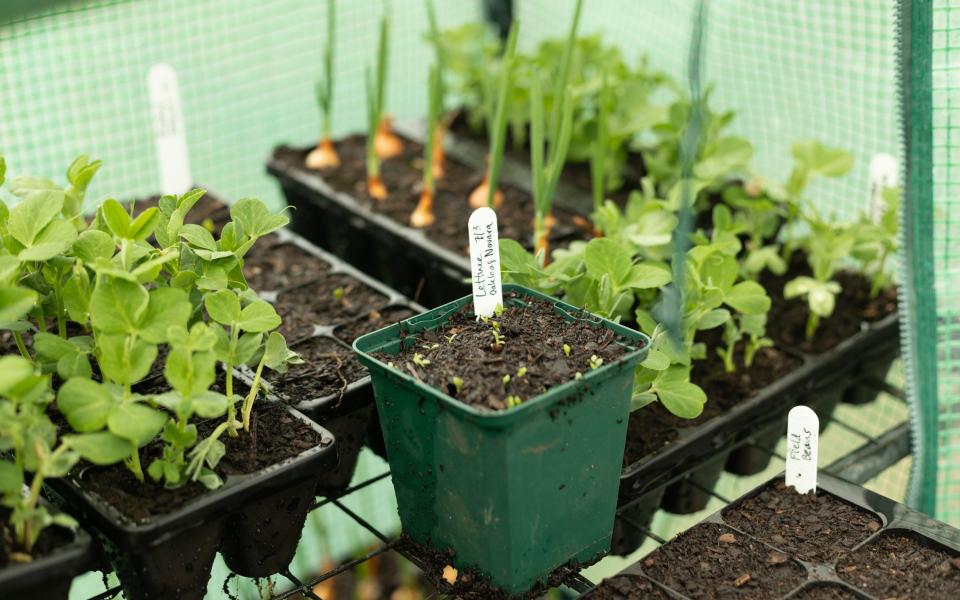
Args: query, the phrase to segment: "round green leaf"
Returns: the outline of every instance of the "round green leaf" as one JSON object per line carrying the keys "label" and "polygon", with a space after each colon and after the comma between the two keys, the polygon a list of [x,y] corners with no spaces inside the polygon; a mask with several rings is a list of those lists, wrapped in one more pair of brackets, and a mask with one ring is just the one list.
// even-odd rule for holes
{"label": "round green leaf", "polygon": [[236,322],[240,319],[241,311],[240,303],[239,299],[234,291],[228,289],[224,289],[204,296],[204,305],[210,318],[217,322],[225,325],[229,325]]}
{"label": "round green leaf", "polygon": [[130,441],[108,432],[91,433],[67,435],[62,438],[64,442],[86,460],[94,464],[103,466],[118,463],[132,454],[133,448]]}
{"label": "round green leaf", "polygon": [[168,418],[167,414],[143,404],[132,402],[127,402],[113,407],[107,419],[107,424],[111,433],[131,441],[140,448],[153,440],[162,429]]}
{"label": "round green leaf", "polygon": [[113,396],[105,386],[86,378],[72,378],[60,387],[57,396],[57,405],[59,409],[66,417],[72,428],[79,432],[89,432],[102,429],[115,403]]}

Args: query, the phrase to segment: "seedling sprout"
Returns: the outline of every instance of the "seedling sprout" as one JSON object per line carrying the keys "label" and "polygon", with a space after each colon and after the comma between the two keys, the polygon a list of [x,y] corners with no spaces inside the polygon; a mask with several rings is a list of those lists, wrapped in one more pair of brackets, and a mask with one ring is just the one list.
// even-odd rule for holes
{"label": "seedling sprout", "polygon": [[306,167],[314,169],[334,169],[340,166],[340,159],[331,139],[331,122],[334,86],[333,64],[335,40],[335,0],[327,0],[327,33],[323,59],[324,68],[323,79],[316,83],[316,99],[322,115],[322,132],[321,139],[317,147],[308,154],[305,161]]}

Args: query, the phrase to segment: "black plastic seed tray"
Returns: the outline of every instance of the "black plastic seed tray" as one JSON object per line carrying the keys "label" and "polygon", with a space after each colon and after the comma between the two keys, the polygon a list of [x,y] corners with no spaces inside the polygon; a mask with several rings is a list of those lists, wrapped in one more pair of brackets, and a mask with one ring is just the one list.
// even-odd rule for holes
{"label": "black plastic seed tray", "polygon": [[[803,545],[812,538],[790,534],[794,527],[774,531],[764,528],[761,539],[734,525],[739,524],[731,513],[746,501],[783,482],[782,474],[756,488],[673,539],[658,549],[580,597],[591,600],[643,597],[648,598],[689,598],[677,588],[687,584],[679,580],[669,559],[690,552],[735,544],[737,561],[754,555],[754,569],[724,564],[712,554],[702,559],[719,568],[729,566],[728,577],[712,591],[717,597],[824,598],[960,598],[960,530],[916,512],[890,499],[822,472],[818,476],[818,496],[826,495],[849,505],[867,527],[851,527],[845,532],[827,528],[812,528],[824,543],[818,550],[811,551]],[[759,588],[778,578],[781,590],[776,593]],[[777,510],[777,506],[756,502],[753,511]],[[797,516],[805,520],[805,512],[798,510]],[[674,580],[673,589],[662,580]],[[778,493],[795,493],[790,489]]]}
{"label": "black plastic seed tray", "polygon": [[[282,251],[284,247],[294,246],[323,264],[324,268],[318,276],[274,290],[257,289],[262,298],[274,303],[286,321],[285,312],[303,306],[284,304],[283,298],[299,291],[304,292],[332,277],[344,276],[361,284],[369,295],[383,298],[375,302],[338,312],[336,302],[326,315],[306,324],[304,333],[295,337],[287,336],[292,349],[309,357],[319,355],[321,364],[332,366],[342,378],[330,385],[330,393],[305,398],[296,388],[297,381],[317,380],[321,378],[317,368],[310,370],[293,368],[284,375],[267,375],[265,387],[282,401],[291,404],[331,431],[336,438],[340,456],[340,465],[321,482],[321,492],[344,488],[350,482],[361,447],[366,440],[374,451],[383,454],[383,444],[375,409],[369,374],[355,359],[351,344],[355,337],[424,311],[423,307],[336,257],[322,250],[292,231],[285,229],[277,232],[269,246],[258,250],[266,255]],[[371,319],[371,315],[379,315],[383,320]]]}

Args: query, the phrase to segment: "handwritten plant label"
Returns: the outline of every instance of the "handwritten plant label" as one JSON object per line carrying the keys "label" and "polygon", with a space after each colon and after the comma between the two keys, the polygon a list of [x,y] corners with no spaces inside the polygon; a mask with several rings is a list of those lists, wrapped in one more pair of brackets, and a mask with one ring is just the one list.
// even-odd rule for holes
{"label": "handwritten plant label", "polygon": [[873,222],[879,222],[885,211],[885,204],[883,196],[884,189],[897,187],[899,178],[899,168],[897,159],[890,154],[880,153],[872,157],[869,167],[869,182],[868,213]]}
{"label": "handwritten plant label", "polygon": [[178,83],[175,71],[170,65],[161,63],[153,66],[149,71],[148,84],[156,148],[161,181],[161,194],[183,194],[191,188],[192,182],[187,151],[186,136]]}
{"label": "handwritten plant label", "polygon": [[470,257],[472,272],[472,286],[475,315],[479,317],[493,316],[496,306],[502,306],[503,301],[501,281],[498,231],[496,214],[490,207],[483,207],[475,210],[471,215],[468,222],[470,245]]}
{"label": "handwritten plant label", "polygon": [[816,492],[818,452],[819,421],[816,413],[807,406],[796,406],[788,414],[786,474],[786,484],[794,487],[798,493],[805,494],[812,491]]}

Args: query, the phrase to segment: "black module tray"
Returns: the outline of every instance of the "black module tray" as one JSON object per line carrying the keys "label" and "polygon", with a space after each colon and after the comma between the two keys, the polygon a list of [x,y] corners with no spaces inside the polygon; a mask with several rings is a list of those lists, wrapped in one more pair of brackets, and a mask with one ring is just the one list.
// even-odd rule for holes
{"label": "black module tray", "polygon": [[[58,600],[67,600],[74,577],[81,575],[96,564],[94,547],[87,532],[78,527],[75,531],[64,533],[71,538],[69,542],[55,548],[48,554],[24,563],[9,562],[6,566],[0,569],[0,598],[7,600],[33,600],[39,598]],[[48,503],[41,497],[40,503],[49,507]]]}
{"label": "black module tray", "polygon": [[[661,547],[669,550],[672,544],[678,544],[709,527],[716,544],[736,543],[743,545],[743,554],[758,553],[769,568],[795,571],[795,585],[784,583],[789,589],[779,594],[751,595],[751,577],[758,578],[757,574],[730,572],[726,589],[713,589],[717,597],[760,597],[800,599],[823,587],[838,594],[824,597],[876,599],[867,587],[889,584],[891,578],[872,571],[859,562],[882,545],[901,537],[945,559],[936,564],[915,565],[911,577],[941,577],[949,590],[945,597],[960,597],[960,530],[930,518],[890,499],[822,472],[818,476],[818,493],[852,506],[865,526],[861,529],[851,526],[847,532],[836,532],[825,528],[816,534],[836,537],[827,554],[804,547],[804,538],[783,530],[779,532],[765,529],[761,539],[735,525],[742,524],[731,513],[747,501],[782,483],[782,474],[759,486]],[[660,568],[658,550],[598,585],[580,598],[594,600],[640,597],[635,590],[643,589],[644,598],[689,598],[682,591],[668,586],[661,579],[676,579],[667,564],[665,573],[656,573]],[[910,597],[927,598],[932,596],[924,594]],[[715,533],[729,536],[722,540]],[[802,517],[802,509],[798,509],[797,517]]]}
{"label": "black module tray", "polygon": [[[273,303],[282,317],[288,309],[282,299],[298,293],[306,295],[305,301],[317,300],[316,295],[308,293],[332,278],[353,280],[362,285],[367,296],[380,298],[371,303],[338,311],[334,305],[324,319],[299,319],[297,329],[287,336],[291,348],[306,356],[322,354],[327,367],[333,366],[343,378],[333,383],[331,373],[295,366],[283,375],[266,375],[265,388],[284,403],[293,405],[332,432],[336,438],[340,458],[337,468],[324,475],[319,484],[318,493],[328,493],[345,488],[351,480],[361,447],[365,441],[378,455],[385,456],[383,440],[376,414],[369,374],[356,360],[351,345],[356,337],[425,311],[423,307],[336,257],[322,250],[294,232],[285,229],[279,231],[261,251],[265,253],[290,252],[303,252],[323,265],[320,275],[273,289],[256,288],[261,297]],[[297,389],[296,383],[307,379],[328,381],[329,392],[311,396],[312,389]],[[343,364],[336,368],[337,361]],[[249,370],[244,371],[249,379]]]}

